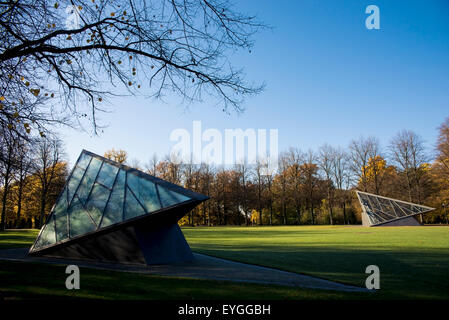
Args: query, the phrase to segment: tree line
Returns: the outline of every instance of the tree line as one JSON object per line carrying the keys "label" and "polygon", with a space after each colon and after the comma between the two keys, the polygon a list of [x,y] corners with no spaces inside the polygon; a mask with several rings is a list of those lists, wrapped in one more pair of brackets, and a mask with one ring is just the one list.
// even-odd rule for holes
{"label": "tree line", "polygon": [[235,111],[240,113],[245,98],[262,91],[264,84],[252,84],[245,80],[243,70],[231,64],[227,56],[237,51],[251,52],[256,31],[266,27],[255,16],[240,13],[235,6],[225,1],[210,0],[206,1],[196,0],[185,2],[166,0],[139,1],[133,0],[60,0],[54,1],[38,0],[0,1],[0,124],[13,129],[24,126],[26,135],[32,132],[44,134],[59,124],[80,127],[89,127],[96,133],[102,129],[97,115],[110,109],[106,101],[119,95],[134,95],[159,98],[169,93],[186,104],[200,101],[205,94],[215,101],[225,112]]}
{"label": "tree line", "polygon": [[[240,13],[227,2],[213,0],[181,2],[166,0],[151,1],[150,5],[135,0],[73,1],[5,1],[0,3],[0,186],[1,205],[0,229],[7,227],[40,227],[62,189],[68,170],[62,142],[50,132],[56,126],[91,127],[96,134],[102,127],[97,122],[98,114],[107,110],[107,98],[128,94],[159,98],[170,92],[186,103],[198,102],[204,94],[214,99],[225,112],[242,111],[245,98],[263,91],[263,84],[253,85],[246,81],[243,71],[229,63],[227,55],[238,50],[251,53],[255,34],[266,26],[254,16]],[[427,150],[421,138],[411,131],[400,131],[385,147],[374,137],[358,138],[345,147],[335,147],[325,144],[316,150],[304,152],[292,147],[280,155],[278,170],[265,175],[263,162],[252,165],[240,164],[232,168],[214,167],[204,164],[181,163],[169,157],[153,158],[143,166],[137,161],[127,161],[127,152],[111,150],[105,155],[165,179],[210,196],[210,200],[195,209],[182,222],[190,225],[257,224],[352,224],[360,221],[360,209],[351,190],[357,189],[433,206],[438,210],[422,217],[426,223],[447,222],[449,159],[449,119],[441,125],[436,151]],[[67,25],[67,8],[79,19],[78,24]]]}
{"label": "tree line", "polygon": [[51,209],[63,187],[68,174],[68,170],[61,140],[53,136],[49,137],[43,136],[28,138],[7,127],[1,127],[0,138],[0,170],[1,186],[0,190],[1,202],[1,213],[0,230],[7,228],[39,228],[44,222],[47,215]]}
{"label": "tree line", "polygon": [[[222,167],[180,161],[171,155],[160,159],[155,154],[146,164],[130,158],[126,151],[112,149],[103,154],[107,158],[138,169],[163,179],[209,196],[209,200],[197,207],[181,220],[182,225],[245,225],[356,224],[361,222],[361,209],[354,193],[354,189],[434,207],[436,210],[421,217],[422,222],[431,224],[448,223],[449,191],[449,117],[440,127],[435,154],[427,149],[421,137],[410,130],[399,131],[384,147],[376,137],[361,137],[351,141],[347,147],[334,147],[326,143],[317,149],[304,152],[295,147],[280,153],[277,171],[269,171],[267,163],[261,161],[253,165],[237,164],[232,167]],[[10,130],[3,130],[1,138],[1,170],[2,227],[40,227],[63,187],[68,174],[67,162],[64,155],[62,141],[55,137],[47,138],[24,139]]]}

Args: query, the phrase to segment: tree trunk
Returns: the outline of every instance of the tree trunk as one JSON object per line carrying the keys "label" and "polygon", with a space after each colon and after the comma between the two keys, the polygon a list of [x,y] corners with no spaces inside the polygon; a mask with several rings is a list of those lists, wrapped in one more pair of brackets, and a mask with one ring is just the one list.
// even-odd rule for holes
{"label": "tree trunk", "polygon": [[311,205],[311,211],[312,221],[312,225],[315,225],[315,220],[314,209],[313,202]]}
{"label": "tree trunk", "polygon": [[11,165],[9,160],[6,169],[4,179],[4,184],[2,202],[2,211],[1,216],[0,231],[4,231],[6,227],[6,213],[7,201],[7,197],[9,190],[9,179],[11,172]]}
{"label": "tree trunk", "polygon": [[260,182],[259,180],[258,196],[259,218],[260,222],[259,220],[259,225],[262,225],[263,224],[262,219],[262,212],[261,195]]}
{"label": "tree trunk", "polygon": [[283,221],[284,225],[287,225],[286,210],[286,204],[284,200],[283,205]]}
{"label": "tree trunk", "polygon": [[[418,204],[421,204],[421,189],[419,180],[417,177],[415,178],[416,182],[417,195],[418,199],[416,200],[418,200]],[[423,225],[424,222],[423,221],[423,214],[420,214],[419,217],[420,217],[420,221]],[[416,177],[416,172],[415,175]]]}
{"label": "tree trunk", "polygon": [[380,193],[378,178],[378,174],[376,168],[376,161],[374,164],[374,172],[375,188],[375,192],[378,196]]}
{"label": "tree trunk", "polygon": [[333,215],[332,206],[331,195],[330,188],[328,188],[328,196],[329,210],[330,224],[333,225]]}
{"label": "tree trunk", "polygon": [[296,208],[297,217],[298,221],[298,225],[301,224],[301,211],[300,206],[297,205]]}
{"label": "tree trunk", "polygon": [[191,211],[189,215],[190,224],[193,228],[194,224],[194,210],[196,209],[192,210]]}
{"label": "tree trunk", "polygon": [[206,204],[204,201],[202,206],[203,208],[203,225],[207,225],[207,221],[206,210]]}
{"label": "tree trunk", "polygon": [[46,198],[45,200],[46,191],[43,196],[41,198],[40,216],[39,223],[39,228],[41,228],[42,227],[44,223],[45,214]]}
{"label": "tree trunk", "polygon": [[7,196],[9,187],[7,182],[5,182],[5,185],[3,189],[2,204],[1,222],[0,225],[0,231],[4,231],[6,227],[6,214]]}
{"label": "tree trunk", "polygon": [[222,222],[221,215],[220,203],[217,199],[217,209],[216,214],[217,224],[220,225],[221,225]]}
{"label": "tree trunk", "polygon": [[208,215],[208,225],[210,228],[211,224],[211,209],[212,211],[211,205],[211,201],[207,201],[208,205],[208,211],[207,209]]}
{"label": "tree trunk", "polygon": [[22,203],[23,184],[23,181],[20,181],[19,184],[18,196],[17,209],[16,224],[16,228],[19,228],[20,226],[20,219]]}
{"label": "tree trunk", "polygon": [[413,202],[412,195],[412,188],[410,179],[409,174],[407,169],[406,172],[406,177],[407,181],[408,191],[409,202]]}
{"label": "tree trunk", "polygon": [[309,201],[310,201],[311,214],[312,220],[312,225],[316,224],[315,223],[314,209],[313,202],[313,191],[311,191],[309,195],[310,197]]}
{"label": "tree trunk", "polygon": [[227,212],[227,208],[223,202],[223,225],[226,225],[227,223],[228,214]]}

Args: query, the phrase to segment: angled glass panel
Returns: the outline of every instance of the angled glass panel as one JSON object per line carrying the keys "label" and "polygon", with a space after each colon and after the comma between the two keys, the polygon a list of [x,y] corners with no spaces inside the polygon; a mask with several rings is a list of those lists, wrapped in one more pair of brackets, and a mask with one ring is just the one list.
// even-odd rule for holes
{"label": "angled glass panel", "polygon": [[85,207],[87,211],[93,219],[96,224],[99,225],[101,218],[103,212],[107,201],[109,197],[110,191],[99,184],[95,183],[88,201]]}
{"label": "angled glass panel", "polygon": [[76,165],[83,169],[86,169],[88,167],[90,159],[92,158],[91,156],[86,154],[87,153],[82,153],[79,160]]}
{"label": "angled glass panel", "polygon": [[393,207],[395,214],[396,217],[399,217],[406,216],[405,210],[401,209],[397,203],[395,202],[393,202]]}
{"label": "angled glass panel", "polygon": [[53,214],[55,219],[56,227],[56,241],[58,242],[68,238],[67,214],[68,205],[67,202],[67,188],[64,189],[55,206],[53,210]]}
{"label": "angled glass panel", "polygon": [[373,215],[369,214],[368,213],[368,217],[372,224],[376,224],[378,221]]}
{"label": "angled glass panel", "polygon": [[109,188],[112,188],[113,183],[119,168],[111,165],[105,162],[104,162],[96,181],[104,185]]}
{"label": "angled glass panel", "polygon": [[128,190],[127,191],[126,195],[125,214],[125,220],[146,214],[143,208],[136,199],[133,194],[133,193]]}
{"label": "angled glass panel", "polygon": [[366,195],[362,194],[360,194],[360,197],[362,204],[366,209],[370,209],[369,200],[368,202],[368,197]]}
{"label": "angled glass panel", "polygon": [[71,201],[80,182],[83,176],[85,170],[78,167],[75,167],[70,178],[70,179],[67,184],[68,192],[68,199],[69,203]]}
{"label": "angled glass panel", "polygon": [[385,221],[387,221],[378,215],[374,214],[371,215],[371,219],[374,223],[378,224],[376,223],[381,223]]}
{"label": "angled glass panel", "polygon": [[70,222],[70,238],[72,238],[86,233],[95,230],[96,228],[86,211],[84,209],[82,204],[77,197],[75,197],[70,208],[68,213]]}
{"label": "angled glass panel", "polygon": [[422,207],[414,206],[412,206],[411,210],[415,213],[419,213],[424,212],[429,210]]}
{"label": "angled glass panel", "polygon": [[123,218],[124,192],[125,188],[125,177],[126,173],[121,169],[118,174],[116,182],[114,186],[108,203],[107,204],[102,220],[100,227],[105,227],[117,223],[121,222]]}
{"label": "angled glass panel", "polygon": [[375,211],[380,211],[380,209],[379,205],[377,201],[377,199],[373,198],[370,199],[371,206],[374,212]]}
{"label": "angled glass panel", "polygon": [[157,185],[160,197],[163,207],[167,207],[173,205],[189,200],[190,200],[190,198],[173,191],[167,189],[161,186],[162,185]]}
{"label": "angled glass panel", "polygon": [[131,173],[128,174],[127,183],[128,187],[132,190],[137,198],[144,207],[146,212],[150,212],[155,211],[161,209],[161,205],[158,197],[156,187],[154,183],[150,181]]}
{"label": "angled glass panel", "polygon": [[143,175],[121,169],[119,165],[115,166],[83,152],[73,170],[63,190],[51,212],[48,221],[42,228],[40,235],[34,244],[33,249],[38,250],[54,244],[93,232],[100,228],[123,222],[123,220],[130,219],[190,200],[191,198],[171,190],[170,185],[166,186],[162,183],[160,185],[148,179]]}
{"label": "angled glass panel", "polygon": [[102,161],[96,158],[93,158],[85,174],[77,191],[77,195],[80,201],[84,204],[86,203],[88,197],[90,192],[101,165]]}
{"label": "angled glass panel", "polygon": [[49,223],[45,224],[39,238],[36,242],[34,246],[35,249],[39,249],[50,245],[55,243],[56,241],[55,231],[54,224],[54,219],[51,217],[48,222]]}
{"label": "angled glass panel", "polygon": [[407,215],[409,214],[420,213],[418,212],[414,212],[413,210],[413,206],[409,204],[402,203],[398,203],[399,207],[404,210]]}
{"label": "angled glass panel", "polygon": [[394,212],[394,210],[390,201],[386,199],[380,198],[379,197],[379,201],[382,203],[383,207],[383,210],[386,212]]}
{"label": "angled glass panel", "polygon": [[427,207],[390,198],[383,197],[376,195],[357,192],[360,202],[372,224],[376,224],[388,222],[395,219],[402,218],[433,210],[432,208]]}

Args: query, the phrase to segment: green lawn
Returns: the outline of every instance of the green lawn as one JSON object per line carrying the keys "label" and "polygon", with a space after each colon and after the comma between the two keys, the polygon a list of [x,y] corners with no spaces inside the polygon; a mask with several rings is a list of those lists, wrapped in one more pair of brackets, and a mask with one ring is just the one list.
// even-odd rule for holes
{"label": "green lawn", "polygon": [[[30,263],[0,261],[0,300],[37,299],[81,299],[158,300],[202,300],[219,299],[227,300],[234,299],[283,299],[295,300],[316,299],[342,299],[343,295],[339,292],[297,289],[288,287],[248,284],[219,281],[198,280],[144,275],[133,273],[106,271],[80,267],[80,290],[66,290],[65,285],[66,276],[64,266]],[[361,295],[354,294],[350,296],[357,300]]]}
{"label": "green lawn", "polygon": [[379,266],[381,274],[381,290],[376,298],[391,299],[449,299],[449,227],[432,226],[420,227],[398,227],[370,228],[351,226],[284,226],[280,227],[210,227],[182,228],[186,238],[194,251],[224,258],[307,274],[344,283],[363,286],[366,278],[365,267],[372,264]]}
{"label": "green lawn", "polygon": [[39,231],[34,229],[26,229],[24,230],[7,230],[0,233],[0,250],[3,249],[23,247],[31,246],[34,241],[38,235]]}
{"label": "green lawn", "polygon": [[[81,278],[81,289],[68,291],[65,287],[65,266],[32,263],[0,261],[0,300],[65,298],[100,299],[154,299],[159,300],[172,299],[176,300],[223,299],[287,299],[291,300],[306,299],[339,299],[348,298],[359,299],[365,295],[355,294],[347,295],[339,292],[303,289],[279,286],[237,283],[222,281],[196,280],[144,275],[133,273],[106,271],[86,268],[80,268]],[[30,246],[39,232],[35,230],[8,230],[0,233],[0,249]]]}
{"label": "green lawn", "polygon": [[[0,298],[14,299],[33,298],[66,297],[113,299],[338,299],[449,299],[449,227],[390,227],[380,228],[313,226],[287,226],[283,227],[206,227],[182,228],[187,240],[194,251],[224,258],[278,268],[284,270],[303,273],[363,287],[366,276],[364,272],[367,265],[374,264],[379,266],[381,274],[381,290],[374,294],[330,292],[286,287],[150,276],[129,273],[104,271],[82,268],[81,291],[67,291],[64,285],[65,275],[63,266],[0,261]],[[38,231],[25,230],[21,231],[8,231],[0,233],[0,249],[12,247],[30,246]]]}

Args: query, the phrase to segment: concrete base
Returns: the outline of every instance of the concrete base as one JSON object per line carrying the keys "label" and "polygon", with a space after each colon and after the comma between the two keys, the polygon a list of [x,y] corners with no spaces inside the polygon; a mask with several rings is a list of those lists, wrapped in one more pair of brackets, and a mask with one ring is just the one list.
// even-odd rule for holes
{"label": "concrete base", "polygon": [[169,225],[163,226],[156,229],[150,230],[145,229],[138,226],[134,227],[139,245],[141,249],[147,265],[163,264],[172,263],[183,261],[193,261],[193,255],[188,244],[183,235],[177,223]]}
{"label": "concrete base", "polygon": [[76,264],[80,267],[93,268],[103,270],[130,272],[152,275],[182,278],[203,279],[223,281],[234,281],[238,283],[246,282],[249,283],[258,283],[268,285],[281,285],[314,289],[356,292],[363,292],[369,294],[375,294],[375,290],[369,290],[365,288],[352,286],[334,282],[305,275],[264,267],[231,261],[195,253],[193,253],[194,260],[190,262],[185,262],[173,264],[155,265],[150,266],[144,265],[130,265],[124,264],[83,261],[63,260],[53,258],[32,256],[27,255],[28,248],[17,248],[13,249],[0,250],[0,260],[44,263],[57,264]]}
{"label": "concrete base", "polygon": [[189,246],[184,237],[177,223],[162,225],[152,225],[149,223],[143,223],[138,225],[132,226],[89,238],[81,239],[75,243],[69,243],[65,246],[58,246],[47,252],[38,256],[47,257],[94,261],[128,264],[147,265],[166,264],[193,260],[193,256]]}
{"label": "concrete base", "polygon": [[370,220],[367,215],[363,212],[361,214],[362,222],[362,226],[369,227],[371,226],[371,224]]}
{"label": "concrete base", "polygon": [[408,217],[396,220],[375,226],[422,226],[422,225],[415,217],[411,216],[409,217]]}

